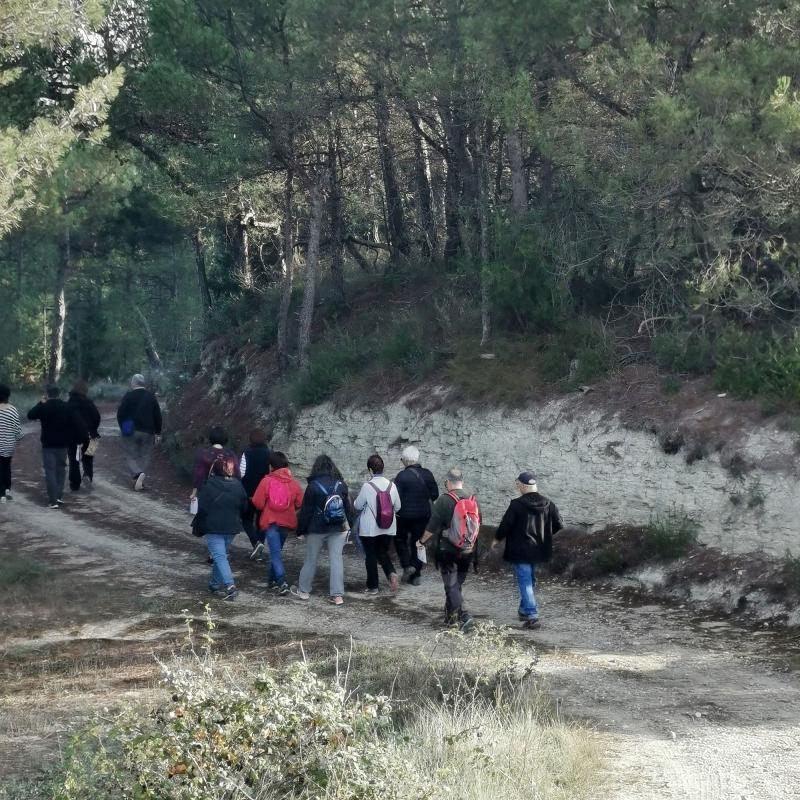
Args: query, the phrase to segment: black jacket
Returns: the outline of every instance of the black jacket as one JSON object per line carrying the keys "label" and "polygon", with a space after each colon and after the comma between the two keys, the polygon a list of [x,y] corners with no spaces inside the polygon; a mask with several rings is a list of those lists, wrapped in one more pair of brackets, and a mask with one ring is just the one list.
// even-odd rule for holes
{"label": "black jacket", "polygon": [[88,437],[88,431],[83,421],[66,402],[60,399],[54,398],[39,403],[28,412],[27,417],[31,420],[39,420],[41,424],[41,444],[43,448],[64,448],[81,443]]}
{"label": "black jacket", "polygon": [[405,468],[399,472],[394,481],[400,497],[401,509],[396,516],[406,519],[429,519],[431,512],[431,502],[436,500],[439,495],[439,490],[435,479],[431,472],[417,464]]}
{"label": "black jacket", "polygon": [[121,425],[124,420],[129,419],[133,420],[135,430],[144,433],[160,435],[162,430],[162,418],[160,406],[154,394],[147,389],[139,388],[127,392],[121,402],[117,412],[117,421]]}
{"label": "black jacket", "polygon": [[[342,480],[337,480],[327,475],[320,475],[308,477],[308,487],[304,493],[303,502],[298,515],[297,535],[338,533],[347,530],[347,526],[352,524],[354,512],[346,483]],[[337,493],[343,498],[347,523],[335,524],[327,524],[323,517],[323,508],[327,498],[338,482]]]}
{"label": "black jacket", "polygon": [[232,477],[228,478],[212,474],[199,490],[198,495],[198,513],[200,529],[203,534],[238,534],[242,529],[242,514],[249,508],[249,500],[240,480]]}
{"label": "black jacket", "polygon": [[82,420],[88,432],[87,439],[99,437],[98,429],[101,422],[101,416],[94,402],[84,395],[74,392],[70,392],[67,403]]}
{"label": "black jacket", "polygon": [[512,563],[535,563],[548,561],[552,553],[552,536],[564,527],[559,512],[555,504],[546,497],[535,492],[522,495],[512,500],[495,534],[496,540],[505,540],[504,559]]}
{"label": "black jacket", "polygon": [[269,473],[269,466],[270,448],[265,445],[249,446],[244,452],[246,463],[245,475],[242,479],[242,483],[249,497],[253,496],[260,482]]}

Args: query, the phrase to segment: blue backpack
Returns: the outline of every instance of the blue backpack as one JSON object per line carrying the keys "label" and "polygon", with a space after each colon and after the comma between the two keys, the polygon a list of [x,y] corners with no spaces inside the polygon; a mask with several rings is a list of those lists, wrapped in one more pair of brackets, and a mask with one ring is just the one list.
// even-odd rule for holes
{"label": "blue backpack", "polygon": [[314,481],[325,497],[322,508],[322,516],[325,523],[330,525],[344,523],[346,516],[344,501],[342,497],[339,493],[340,481],[336,482],[330,491],[326,490],[324,486],[318,481]]}

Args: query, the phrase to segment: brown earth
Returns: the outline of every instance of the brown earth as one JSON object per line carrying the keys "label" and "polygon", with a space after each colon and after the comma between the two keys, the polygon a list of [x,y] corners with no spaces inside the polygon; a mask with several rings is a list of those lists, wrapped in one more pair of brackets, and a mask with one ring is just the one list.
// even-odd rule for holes
{"label": "brown earth", "polygon": [[[516,626],[516,589],[507,575],[485,570],[469,577],[465,596],[475,616],[511,626],[516,638],[539,648],[539,667],[564,715],[590,722],[606,743],[611,785],[602,798],[646,799],[765,800],[800,795],[799,662],[797,644],[772,630],[750,631],[679,605],[641,605],[622,594],[544,579],[538,593],[544,622],[542,630],[529,635]],[[94,491],[68,496],[65,509],[51,512],[44,506],[36,437],[26,436],[15,461],[16,500],[0,508],[0,556],[45,563],[48,573],[27,587],[0,588],[3,611],[0,651],[3,694],[0,703],[0,777],[32,773],[57,759],[71,732],[104,709],[129,701],[149,703],[159,697],[158,672],[152,655],[165,655],[185,644],[184,609],[197,618],[208,600],[205,590],[207,571],[202,543],[189,535],[185,502],[187,488],[162,452],[158,452],[147,494],[134,494],[128,486],[111,420],[105,422]],[[439,631],[442,600],[440,583],[429,571],[420,587],[403,587],[399,595],[368,602],[357,597],[364,580],[363,566],[351,552],[346,565],[347,598],[344,607],[334,609],[324,601],[323,574],[319,576],[316,595],[307,603],[276,597],[264,589],[264,567],[249,562],[243,541],[234,546],[233,566],[243,592],[235,603],[212,602],[221,648],[253,661],[278,659],[296,652],[298,641],[353,639],[388,648],[421,646]],[[296,575],[302,559],[301,543],[290,539],[286,552],[289,575]]]}

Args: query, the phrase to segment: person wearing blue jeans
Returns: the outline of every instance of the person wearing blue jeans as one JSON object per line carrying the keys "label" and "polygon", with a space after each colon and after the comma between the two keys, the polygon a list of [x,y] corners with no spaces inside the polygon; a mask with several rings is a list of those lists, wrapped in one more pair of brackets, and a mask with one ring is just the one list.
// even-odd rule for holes
{"label": "person wearing blue jeans", "polygon": [[208,588],[213,593],[224,591],[224,600],[234,600],[238,594],[228,558],[228,549],[235,535],[242,530],[242,516],[249,507],[249,500],[240,480],[235,475],[238,464],[234,454],[223,454],[212,466],[210,475],[197,494],[198,504],[197,519],[201,534],[205,537],[208,550],[213,563]]}
{"label": "person wearing blue jeans", "polygon": [[288,530],[276,524],[271,524],[265,532],[265,538],[270,556],[270,579],[275,586],[282,587],[286,584],[286,577],[285,570],[282,559],[282,550],[288,535]]}
{"label": "person wearing blue jeans", "polygon": [[518,615],[525,628],[534,629],[540,627],[539,612],[534,591],[536,584],[536,565],[549,560],[551,556],[553,535],[563,528],[559,510],[551,500],[538,492],[537,479],[532,471],[523,471],[518,477],[515,484],[520,496],[511,501],[495,534],[494,549],[501,541],[505,541],[504,557],[512,566],[520,593]]}

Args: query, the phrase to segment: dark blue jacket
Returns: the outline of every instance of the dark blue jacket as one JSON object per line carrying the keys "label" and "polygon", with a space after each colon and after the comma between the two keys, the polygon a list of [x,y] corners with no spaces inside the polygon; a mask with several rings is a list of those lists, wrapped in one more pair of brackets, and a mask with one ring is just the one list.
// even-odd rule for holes
{"label": "dark blue jacket", "polygon": [[413,464],[400,471],[394,481],[401,499],[401,508],[397,516],[406,519],[429,519],[431,512],[431,502],[436,500],[439,495],[439,490],[435,479],[430,471],[417,464]]}
{"label": "dark blue jacket", "polygon": [[242,483],[249,497],[252,497],[261,481],[269,472],[269,466],[270,448],[265,445],[249,446],[243,453],[246,461],[246,468]]}
{"label": "dark blue jacket", "polygon": [[239,478],[211,475],[198,492],[198,512],[200,528],[203,534],[236,534],[242,530],[242,515],[248,508],[249,500]]}
{"label": "dark blue jacket", "polygon": [[[337,480],[328,475],[311,476],[308,479],[308,487],[305,492],[298,517],[297,535],[338,533],[348,529],[348,524],[352,525],[353,515],[353,509],[349,496],[348,487],[343,480]],[[324,521],[323,514],[323,507],[328,496],[335,488],[343,500],[347,519],[347,523],[329,524]]]}

